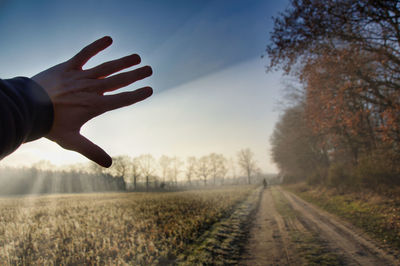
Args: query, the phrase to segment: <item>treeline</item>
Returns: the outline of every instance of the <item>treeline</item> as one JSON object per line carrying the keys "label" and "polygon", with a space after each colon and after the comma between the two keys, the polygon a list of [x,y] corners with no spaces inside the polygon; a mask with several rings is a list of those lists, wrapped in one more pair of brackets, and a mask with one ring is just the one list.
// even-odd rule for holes
{"label": "treeline", "polygon": [[113,166],[109,169],[100,168],[93,164],[94,172],[107,173],[117,177],[123,177],[127,185],[127,189],[135,191],[147,190],[175,190],[178,188],[183,188],[199,186],[214,186],[238,184],[251,184],[260,183],[262,178],[267,178],[261,172],[256,163],[253,152],[249,149],[242,149],[237,154],[237,159],[227,159],[223,154],[213,153],[200,157],[190,156],[185,159],[180,158],[176,156],[169,156],[163,155],[157,159],[150,154],[145,154],[135,157],[123,156],[113,157]]}
{"label": "treeline", "polygon": [[113,158],[113,165],[107,169],[93,163],[85,165],[71,165],[60,168],[53,165],[49,162],[43,161],[37,163],[31,167],[21,168],[14,168],[6,167],[0,168],[0,195],[60,193],[102,192],[107,191],[167,191],[197,187],[246,184],[261,184],[264,178],[271,180],[275,176],[262,174],[255,161],[253,152],[249,149],[242,149],[237,154],[236,160],[227,158],[221,154],[213,153],[200,157],[189,156],[184,160],[176,156],[168,156],[164,155],[157,159],[149,153],[135,157],[125,156],[118,156]]}
{"label": "treeline", "polygon": [[126,187],[125,182],[123,178],[115,177],[108,174],[97,174],[91,173],[81,170],[58,171],[46,169],[41,169],[34,166],[27,168],[9,168],[11,167],[0,168],[0,195],[11,195],[34,194],[65,193],[101,192],[108,191],[124,191]]}
{"label": "treeline", "polygon": [[287,10],[275,18],[271,41],[266,51],[270,61],[269,70],[282,69],[288,74],[294,76],[299,84],[293,92],[296,97],[291,97],[291,106],[286,109],[280,119],[271,138],[273,158],[281,170],[281,174],[286,182],[293,182],[301,180],[335,186],[365,186],[376,188],[382,185],[400,185],[400,7],[400,2],[391,0],[374,1],[370,0],[339,0],[331,1],[305,0],[293,0]]}

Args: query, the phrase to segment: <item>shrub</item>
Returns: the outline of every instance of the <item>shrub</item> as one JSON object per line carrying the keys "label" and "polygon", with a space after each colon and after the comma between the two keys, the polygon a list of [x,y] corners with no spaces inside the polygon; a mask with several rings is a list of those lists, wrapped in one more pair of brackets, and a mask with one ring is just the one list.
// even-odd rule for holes
{"label": "shrub", "polygon": [[308,176],[306,180],[307,184],[312,185],[318,185],[323,184],[326,180],[327,172],[326,168],[316,168],[313,172],[313,173]]}
{"label": "shrub", "polygon": [[327,177],[327,185],[333,187],[339,188],[340,187],[346,187],[350,186],[354,184],[354,179],[351,173],[351,168],[350,166],[343,163],[335,163],[330,166],[328,170]]}
{"label": "shrub", "polygon": [[358,182],[364,186],[369,188],[376,189],[383,185],[399,185],[400,183],[399,174],[396,168],[391,164],[391,160],[384,155],[379,155],[375,154],[375,155],[366,156],[360,159],[358,164],[355,168],[353,172],[356,177]]}

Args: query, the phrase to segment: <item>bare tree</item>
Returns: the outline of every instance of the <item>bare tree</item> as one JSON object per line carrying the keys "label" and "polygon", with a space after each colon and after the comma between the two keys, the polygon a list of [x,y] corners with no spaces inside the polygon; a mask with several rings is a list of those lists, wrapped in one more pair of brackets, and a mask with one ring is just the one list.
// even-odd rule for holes
{"label": "bare tree", "polygon": [[136,157],[132,159],[131,164],[131,172],[133,180],[133,185],[135,191],[137,188],[137,183],[140,177],[140,168],[139,157]]}
{"label": "bare tree", "polygon": [[236,164],[233,158],[230,158],[227,163],[228,164],[229,172],[230,170],[230,175],[232,179],[233,180],[237,179],[237,171]]}
{"label": "bare tree", "polygon": [[89,171],[93,173],[98,176],[102,176],[106,174],[109,170],[110,169],[105,168],[94,162],[90,162],[89,165]]}
{"label": "bare tree", "polygon": [[211,153],[208,157],[209,157],[210,174],[213,179],[213,184],[215,185],[217,179],[221,179],[221,183],[223,183],[223,180],[227,172],[226,161],[226,160],[222,154]]}
{"label": "bare tree", "polygon": [[244,149],[243,149],[238,152],[238,163],[240,167],[241,167],[243,171],[247,176],[248,180],[248,184],[251,184],[251,177],[257,168],[256,163],[253,157],[254,157],[254,153],[248,148]]}
{"label": "bare tree", "polygon": [[196,171],[197,160],[196,157],[192,156],[191,156],[187,158],[186,163],[186,178],[189,184],[190,185],[191,185],[193,176],[195,175]]}
{"label": "bare tree", "polygon": [[126,181],[127,181],[127,177],[131,166],[130,160],[132,160],[127,156],[118,156],[113,158],[113,162],[112,166],[109,170],[110,174],[117,177],[121,177]]}
{"label": "bare tree", "polygon": [[162,183],[165,184],[167,177],[168,176],[170,172],[171,162],[171,158],[165,155],[162,155],[159,160],[160,171],[161,173]]}
{"label": "bare tree", "polygon": [[213,179],[213,183],[214,185],[216,184],[216,180],[218,175],[219,161],[218,155],[215,153],[210,153],[212,154],[208,155],[209,161],[209,167],[210,175]]}
{"label": "bare tree", "polygon": [[55,167],[50,161],[46,160],[41,160],[33,164],[33,167],[41,171],[44,171],[54,169]]}
{"label": "bare tree", "polygon": [[171,172],[171,177],[172,181],[175,183],[176,187],[178,183],[178,177],[181,171],[181,167],[183,166],[183,163],[181,159],[175,156],[171,160],[171,169],[170,174]]}
{"label": "bare tree", "polygon": [[219,173],[219,177],[221,181],[222,186],[223,185],[225,181],[225,177],[227,174],[228,173],[227,160],[223,155],[221,155],[220,160]]}
{"label": "bare tree", "polygon": [[146,191],[148,191],[149,185],[149,181],[150,177],[154,174],[155,170],[156,162],[154,158],[151,154],[145,154],[138,157],[138,159],[139,167],[140,171],[145,178],[146,182]]}
{"label": "bare tree", "polygon": [[210,174],[209,159],[209,157],[207,156],[203,156],[198,160],[197,169],[198,176],[201,177],[204,183],[204,185],[207,185],[207,180]]}

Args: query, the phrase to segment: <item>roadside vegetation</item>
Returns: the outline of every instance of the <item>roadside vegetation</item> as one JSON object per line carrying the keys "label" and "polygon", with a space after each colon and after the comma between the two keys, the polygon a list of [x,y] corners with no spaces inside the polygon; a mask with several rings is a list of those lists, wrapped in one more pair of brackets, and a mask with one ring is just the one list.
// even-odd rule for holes
{"label": "roadside vegetation", "polygon": [[322,184],[327,186],[343,188],[359,187],[384,191],[387,187],[400,186],[400,5],[399,1],[342,0],[332,1],[323,4],[318,0],[292,1],[290,7],[276,18],[271,38],[271,42],[267,47],[267,54],[270,60],[269,70],[281,69],[296,79],[289,92],[287,104],[271,138],[272,156],[279,168],[284,181],[291,182],[306,181],[310,184]]}
{"label": "roadside vegetation", "polygon": [[285,187],[304,199],[318,206],[327,211],[335,214],[367,232],[371,237],[378,240],[382,243],[400,250],[400,190],[388,192],[386,195],[369,190],[346,192],[331,188],[310,186],[304,183],[301,184],[289,185]]}
{"label": "roadside vegetation", "polygon": [[344,218],[382,241],[395,247],[400,247],[400,104],[400,1],[341,0],[322,2],[317,0],[297,1],[293,0],[285,11],[275,18],[270,44],[267,46],[266,55],[270,60],[269,70],[279,69],[295,79],[288,91],[286,104],[271,138],[272,156],[280,171],[281,180],[286,184],[303,184],[288,186],[292,191],[327,210]]}

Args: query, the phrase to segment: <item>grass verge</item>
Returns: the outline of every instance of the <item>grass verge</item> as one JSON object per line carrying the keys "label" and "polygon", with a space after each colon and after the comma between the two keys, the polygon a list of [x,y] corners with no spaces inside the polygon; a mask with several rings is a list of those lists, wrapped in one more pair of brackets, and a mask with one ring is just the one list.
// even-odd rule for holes
{"label": "grass verge", "polygon": [[330,189],[323,187],[312,187],[303,183],[299,184],[286,186],[285,188],[293,192],[305,200],[314,204],[329,212],[334,214],[344,219],[363,230],[373,238],[392,248],[400,249],[400,194],[383,195],[370,191],[353,191],[345,192],[334,189]]}

